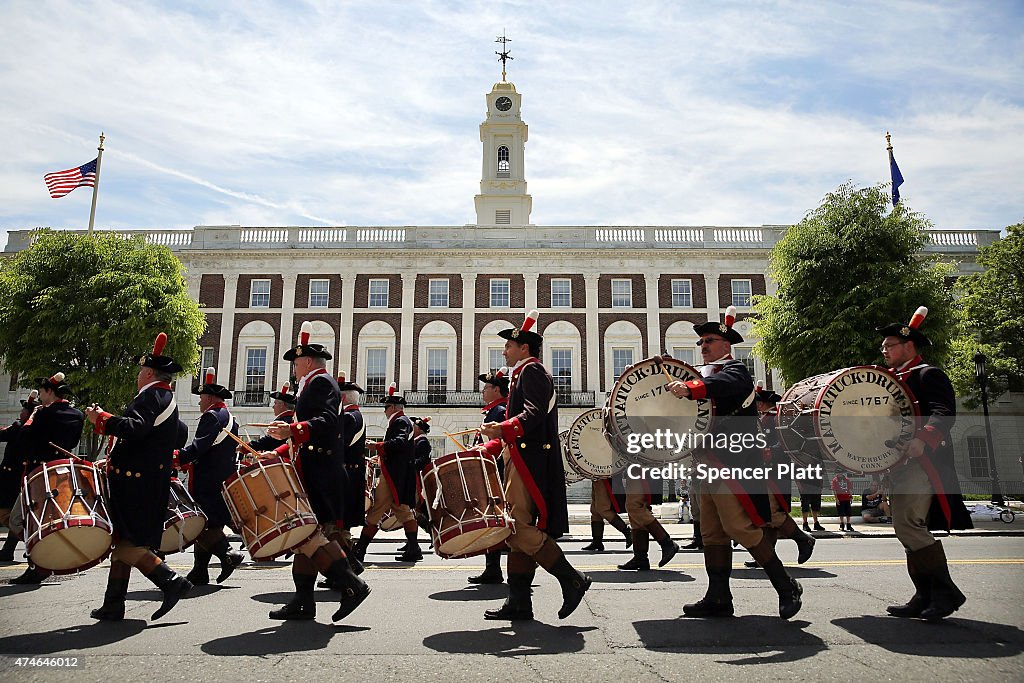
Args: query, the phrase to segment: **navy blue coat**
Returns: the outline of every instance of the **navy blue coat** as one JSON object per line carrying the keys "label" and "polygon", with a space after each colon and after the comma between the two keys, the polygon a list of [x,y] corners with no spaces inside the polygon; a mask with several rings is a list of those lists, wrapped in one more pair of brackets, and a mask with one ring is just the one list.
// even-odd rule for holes
{"label": "navy blue coat", "polygon": [[56,450],[49,442],[52,442],[63,449],[74,453],[81,438],[85,415],[66,401],[59,400],[37,410],[22,427],[21,448],[27,462],[25,474],[29,474],[36,468],[47,461],[65,459],[66,455]]}
{"label": "navy blue coat", "polygon": [[0,442],[7,442],[4,458],[0,470],[0,508],[11,509],[18,495],[19,495],[25,466],[25,461],[20,453],[22,449],[21,440],[21,420],[16,420],[10,425],[0,430]]}
{"label": "navy blue coat", "polygon": [[345,495],[344,529],[365,525],[365,511],[366,443],[364,422],[358,405],[345,406],[341,416],[341,431],[344,436],[344,462],[347,479],[347,488]]}
{"label": "navy blue coat", "polygon": [[[292,427],[292,435],[302,434],[302,438],[296,438],[297,467],[314,513],[320,523],[344,523],[345,501],[348,484],[344,462],[345,449],[340,416],[340,392],[336,379],[326,372],[320,372],[308,380],[298,397],[295,410],[295,422]],[[281,453],[283,446],[276,449]]]}
{"label": "navy blue coat", "polygon": [[413,440],[413,425],[409,417],[402,412],[390,418],[383,442],[383,449],[380,459],[382,472],[392,489],[392,494],[397,504],[403,504],[412,507],[416,507],[416,471],[414,467],[415,450]]}
{"label": "navy blue coat", "polygon": [[138,546],[159,548],[170,489],[171,465],[175,442],[178,437],[178,411],[169,385],[157,383],[140,392],[127,406],[123,416],[102,416],[97,425],[98,432],[117,437],[117,441],[110,453],[108,463],[109,508],[114,525],[115,538],[124,539]]}
{"label": "navy blue coat", "polygon": [[237,472],[235,452],[236,442],[221,431],[227,427],[233,435],[238,433],[238,423],[231,416],[225,405],[221,404],[202,413],[192,443],[179,451],[179,462],[183,465],[192,465],[188,488],[208,518],[210,530],[219,528],[232,522],[222,492],[222,483]]}

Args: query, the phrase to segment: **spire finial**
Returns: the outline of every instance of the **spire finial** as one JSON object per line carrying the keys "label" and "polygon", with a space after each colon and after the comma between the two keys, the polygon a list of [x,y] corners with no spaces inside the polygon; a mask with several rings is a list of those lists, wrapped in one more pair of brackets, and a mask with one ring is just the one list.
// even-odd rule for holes
{"label": "spire finial", "polygon": [[503,34],[495,39],[495,43],[502,43],[502,50],[495,52],[502,64],[502,82],[506,82],[506,71],[507,61],[514,59],[507,48],[507,44],[511,42],[511,39],[507,38],[503,28]]}
{"label": "spire finial", "polygon": [[885,137],[886,137],[887,145],[887,151],[891,152],[893,150],[893,146],[891,144],[891,136],[889,132],[887,130]]}

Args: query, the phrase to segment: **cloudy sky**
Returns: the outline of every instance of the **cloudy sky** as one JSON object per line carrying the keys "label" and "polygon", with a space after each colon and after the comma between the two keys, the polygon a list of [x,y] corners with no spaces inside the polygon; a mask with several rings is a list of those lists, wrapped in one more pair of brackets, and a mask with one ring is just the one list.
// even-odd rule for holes
{"label": "cloudy sky", "polygon": [[537,224],[757,225],[795,222],[845,179],[866,185],[889,180],[884,134],[889,129],[905,181],[903,197],[941,228],[1000,228],[1024,219],[1022,168],[1024,139],[1024,6],[1019,2],[569,2],[70,2],[13,0],[0,5],[5,47],[0,56],[0,117],[6,148],[0,171],[0,231],[44,226],[83,228],[88,222],[91,189],[50,200],[41,176],[92,160],[100,131],[107,133],[96,225],[105,228],[184,228],[204,224],[283,225],[458,225],[474,222],[473,196],[479,189],[481,149],[477,129],[485,114],[485,94],[501,76],[493,39],[504,30],[512,40],[509,78],[523,95],[523,118],[531,126],[525,166]]}

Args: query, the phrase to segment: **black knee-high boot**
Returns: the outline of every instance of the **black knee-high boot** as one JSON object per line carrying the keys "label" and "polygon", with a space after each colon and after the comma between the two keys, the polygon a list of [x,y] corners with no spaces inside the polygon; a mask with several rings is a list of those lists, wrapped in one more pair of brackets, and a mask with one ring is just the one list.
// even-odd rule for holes
{"label": "black knee-high boot", "polygon": [[468,582],[475,584],[499,584],[504,581],[500,561],[502,553],[500,550],[486,552],[485,559],[485,570],[480,575],[469,577]]}
{"label": "black knee-high boot", "polygon": [[314,594],[314,586],[316,575],[296,573],[293,566],[292,576],[295,589],[295,593],[290,601],[281,608],[271,611],[269,615],[271,619],[282,620],[311,620],[315,618],[316,612],[316,606]]}

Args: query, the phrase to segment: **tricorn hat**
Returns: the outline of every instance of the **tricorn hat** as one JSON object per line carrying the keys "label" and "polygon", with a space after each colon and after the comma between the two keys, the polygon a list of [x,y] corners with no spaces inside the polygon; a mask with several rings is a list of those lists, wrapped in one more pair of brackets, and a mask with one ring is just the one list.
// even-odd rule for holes
{"label": "tricorn hat", "polygon": [[214,396],[224,400],[232,398],[232,392],[221,385],[216,383],[216,372],[214,367],[210,367],[205,370],[203,383],[192,389],[192,394],[199,395],[205,394]]}
{"label": "tricorn hat", "polygon": [[340,391],[354,391],[360,394],[365,393],[364,389],[356,383],[347,381],[346,374],[343,372],[338,375],[337,379]]}
{"label": "tricorn hat", "polygon": [[539,316],[539,312],[535,309],[528,313],[522,325],[517,328],[508,328],[498,332],[498,336],[522,344],[530,343],[535,346],[539,346],[543,342],[543,337],[539,334],[533,331]]}
{"label": "tricorn hat", "polygon": [[71,392],[70,387],[65,380],[65,374],[62,372],[58,372],[47,378],[37,378],[36,385],[39,390],[44,388],[52,390],[58,396],[62,398]]}
{"label": "tricorn hat", "polygon": [[23,408],[32,409],[39,405],[39,393],[37,389],[33,389],[30,393],[26,399],[20,401]]}
{"label": "tricorn hat", "polygon": [[321,344],[313,343],[309,343],[310,336],[312,332],[312,322],[306,321],[302,323],[296,346],[290,349],[284,354],[283,359],[288,361],[292,361],[299,357],[306,356],[316,357],[330,360],[332,357],[331,353]]}
{"label": "tricorn hat", "polygon": [[431,418],[429,417],[417,418],[412,418],[413,424],[424,434],[429,433],[430,429],[429,422]]}
{"label": "tricorn hat", "polygon": [[894,336],[912,341],[919,347],[930,346],[931,342],[924,334],[919,331],[919,328],[924,321],[928,313],[928,308],[921,306],[916,310],[909,323],[905,325],[900,323],[893,323],[876,329],[883,337]]}
{"label": "tricorn hat", "polygon": [[503,391],[507,391],[509,387],[508,369],[505,366],[495,371],[489,371],[478,376],[479,381],[485,384],[490,384]]}
{"label": "tricorn hat", "polygon": [[291,405],[295,405],[297,401],[297,396],[290,392],[290,384],[284,384],[279,392],[272,392],[269,394],[272,399],[282,401]]}
{"label": "tricorn hat", "polygon": [[736,320],[736,306],[730,306],[726,309],[724,322],[708,321],[699,325],[694,325],[693,329],[698,336],[702,336],[708,334],[717,334],[732,344],[740,343],[744,341],[742,336],[732,328]]}
{"label": "tricorn hat", "polygon": [[765,389],[763,381],[758,380],[755,392],[755,400],[766,403],[775,404],[782,400],[782,396],[781,396],[773,390]]}
{"label": "tricorn hat", "polygon": [[397,394],[397,383],[393,382],[389,386],[387,395],[382,402],[386,405],[391,404],[402,406],[406,406],[406,401],[403,395]]}
{"label": "tricorn hat", "polygon": [[164,332],[160,332],[155,339],[152,351],[140,357],[139,361],[139,365],[170,374],[182,373],[183,369],[174,359],[168,356],[162,355],[167,340],[167,336]]}

